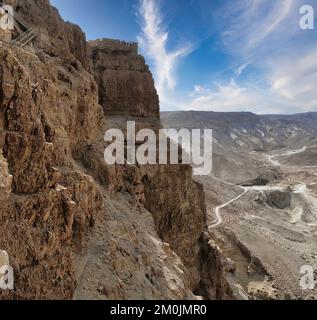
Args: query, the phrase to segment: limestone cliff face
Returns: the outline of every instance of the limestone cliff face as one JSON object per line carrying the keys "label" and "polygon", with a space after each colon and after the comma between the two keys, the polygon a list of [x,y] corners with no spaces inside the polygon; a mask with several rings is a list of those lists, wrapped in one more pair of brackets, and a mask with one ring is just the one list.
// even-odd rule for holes
{"label": "limestone cliff face", "polygon": [[86,37],[83,31],[76,25],[69,22],[66,23],[62,20],[58,11],[55,7],[51,6],[49,0],[11,0],[13,3],[14,11],[17,18],[28,28],[36,27],[39,32],[39,36],[35,40],[35,48],[42,50],[48,55],[52,57],[67,56],[71,55],[76,59],[72,62],[75,64],[82,64],[84,68],[89,69],[89,62],[87,53],[88,49],[86,43]]}
{"label": "limestone cliff face", "polygon": [[152,75],[143,57],[138,54],[136,44],[125,43],[118,41],[103,39],[89,42],[91,64],[91,68],[99,87],[99,100],[107,115],[120,115],[140,117],[153,117],[158,118],[159,114],[159,102]]}
{"label": "limestone cliff face", "polygon": [[[226,281],[222,265],[221,254],[219,250],[210,240],[206,224],[206,213],[204,193],[203,187],[192,180],[192,167],[184,165],[173,165],[161,166],[118,166],[108,172],[111,186],[113,190],[124,190],[135,196],[139,205],[151,213],[153,217],[156,231],[160,239],[169,245],[172,250],[182,259],[186,272],[186,281],[192,293],[207,298],[232,298],[232,293]],[[99,88],[99,100],[103,107],[105,115],[106,128],[120,128],[124,133],[127,119],[136,121],[136,129],[149,128],[156,130],[161,128],[159,116],[159,103],[152,75],[142,56],[138,55],[137,44],[107,39],[101,39],[89,42],[91,65],[91,69]],[[100,168],[100,164],[96,167]]]}
{"label": "limestone cliff face", "polygon": [[193,181],[191,166],[107,166],[103,159],[104,144],[103,135],[108,128],[123,128],[131,115],[140,127],[160,128],[158,99],[151,74],[142,57],[137,54],[134,47],[127,49],[117,42],[113,47],[104,41],[93,42],[87,47],[84,34],[79,28],[64,22],[46,0],[16,0],[15,6],[22,19],[39,26],[43,32],[35,44],[36,55],[5,44],[0,45],[0,249],[8,251],[15,274],[15,291],[0,291],[0,296],[5,298],[54,299],[72,298],[113,299],[164,299],[231,298],[231,292],[225,280],[220,253],[210,241],[206,227],[206,215],[202,187]]}
{"label": "limestone cliff face", "polygon": [[[75,150],[92,141],[102,132],[102,108],[97,104],[96,85],[92,77],[83,70],[76,70],[65,60],[52,61],[43,55],[41,59],[18,49],[14,50],[2,45],[0,49],[0,80],[1,96],[0,103],[1,179],[5,188],[5,199],[1,201],[0,234],[0,247],[9,253],[11,262],[15,270],[15,284],[16,290],[10,293],[1,292],[2,295],[8,295],[13,298],[70,298],[75,287],[75,280],[72,259],[72,247],[93,224],[95,217],[101,206],[101,196],[91,178],[78,169],[71,155]],[[61,73],[68,76],[68,81],[61,77]]]}

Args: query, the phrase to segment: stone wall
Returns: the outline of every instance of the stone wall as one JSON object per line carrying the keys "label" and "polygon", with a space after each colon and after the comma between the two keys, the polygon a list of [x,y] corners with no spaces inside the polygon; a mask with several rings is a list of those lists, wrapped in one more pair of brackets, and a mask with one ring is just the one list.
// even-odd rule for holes
{"label": "stone wall", "polygon": [[120,50],[124,51],[129,52],[132,54],[138,54],[138,43],[136,42],[130,42],[112,39],[102,38],[103,39],[99,39],[92,41],[88,43],[93,47],[97,46],[101,49],[108,49],[114,51]]}

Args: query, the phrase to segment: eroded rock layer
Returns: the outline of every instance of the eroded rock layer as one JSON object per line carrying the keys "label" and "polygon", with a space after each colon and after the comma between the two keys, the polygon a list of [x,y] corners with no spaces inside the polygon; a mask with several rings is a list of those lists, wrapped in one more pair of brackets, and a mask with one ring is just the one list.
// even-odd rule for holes
{"label": "eroded rock layer", "polygon": [[192,180],[191,166],[107,166],[103,158],[105,131],[109,128],[121,128],[132,115],[140,127],[160,128],[158,99],[152,76],[142,57],[137,54],[135,45],[126,50],[117,42],[110,46],[101,41],[86,44],[85,37],[79,27],[63,22],[56,9],[51,7],[48,0],[17,0],[14,5],[19,17],[32,26],[39,26],[40,33],[34,44],[36,54],[5,44],[0,45],[0,249],[8,251],[15,274],[15,291],[0,291],[0,297],[11,299],[88,299],[154,299],[231,298],[232,294],[224,275],[220,251],[209,239],[206,224],[206,212],[202,187]]}
{"label": "eroded rock layer", "polygon": [[159,117],[159,103],[158,96],[155,89],[152,75],[142,56],[138,54],[136,43],[124,43],[117,41],[102,39],[89,42],[91,65],[92,71],[98,83],[99,89],[99,100],[107,115],[122,115],[140,117]]}

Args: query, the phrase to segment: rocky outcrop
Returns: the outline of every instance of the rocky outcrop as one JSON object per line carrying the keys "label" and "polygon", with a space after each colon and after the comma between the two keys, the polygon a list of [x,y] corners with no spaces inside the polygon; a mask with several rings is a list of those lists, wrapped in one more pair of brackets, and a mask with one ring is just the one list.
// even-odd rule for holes
{"label": "rocky outcrop", "polygon": [[265,186],[269,184],[270,183],[276,182],[282,178],[282,174],[277,170],[275,171],[271,171],[265,172],[265,173],[260,175],[256,178],[245,182],[241,184],[241,185],[245,187],[260,186]]}
{"label": "rocky outcrop", "polygon": [[292,201],[292,193],[290,189],[289,191],[285,190],[286,191],[276,190],[272,189],[272,190],[260,192],[255,199],[255,201],[261,204],[265,204],[270,206],[270,207],[279,209],[283,210],[291,207]]}
{"label": "rocky outcrop", "polygon": [[[11,292],[1,292],[1,296],[15,298],[71,298],[76,285],[73,267],[73,250],[81,237],[93,226],[94,216],[100,212],[101,204],[101,196],[95,183],[79,169],[72,157],[72,153],[93,141],[102,131],[102,108],[97,104],[96,85],[92,77],[83,68],[76,70],[66,58],[52,61],[47,55],[38,57],[18,49],[13,50],[6,46],[0,45],[0,75],[1,101],[0,105],[1,167],[1,186],[6,190],[0,194],[6,198],[1,200],[0,235],[0,247],[9,253],[10,261],[15,271],[15,290]],[[62,73],[68,76],[69,83],[58,77]]]}
{"label": "rocky outcrop", "polygon": [[[134,45],[102,40],[90,43],[88,49],[83,32],[77,27],[62,21],[56,9],[52,8],[47,0],[17,0],[14,5],[17,12],[27,23],[38,26],[42,32],[35,42],[36,55],[7,45],[0,45],[0,187],[1,191],[0,248],[8,252],[15,272],[15,290],[0,292],[0,297],[14,299],[56,299],[75,298],[112,299],[137,298],[150,299],[231,298],[231,293],[224,276],[220,252],[211,243],[207,232],[204,194],[201,186],[192,181],[192,167],[179,165],[161,166],[107,166],[103,158],[105,129],[114,127],[119,128],[131,117],[137,117],[138,127],[160,128],[158,98],[151,73]],[[88,71],[93,68],[93,75]]]}
{"label": "rocky outcrop", "polygon": [[[6,45],[0,45],[0,112],[1,188],[0,248],[8,252],[15,274],[15,291],[0,293],[5,298],[41,299],[46,298],[60,299],[71,298],[76,286],[74,266],[74,253],[81,251],[83,237],[93,227],[95,218],[100,212],[102,204],[101,195],[95,182],[79,168],[72,156],[78,151],[93,142],[98,136],[102,135],[103,113],[97,99],[97,86],[93,78],[83,67],[85,63],[71,47],[71,42],[81,43],[78,38],[83,39],[83,49],[86,48],[84,35],[78,28],[67,25],[61,20],[56,10],[51,8],[48,1],[15,1],[14,5],[18,16],[29,24],[38,26],[49,43],[38,37],[36,43],[37,55]],[[62,32],[64,39],[59,39]]]}
{"label": "rocky outcrop", "polygon": [[[192,181],[192,170],[190,166],[144,166],[140,168],[130,167],[123,169],[118,167],[110,179],[119,191],[124,189],[136,196],[140,205],[152,213],[158,236],[165,242],[169,244],[171,248],[181,259],[188,271],[187,277],[192,291],[207,298],[213,298],[230,295],[230,290],[226,288],[215,293],[215,282],[223,277],[219,261],[218,272],[213,274],[209,271],[217,260],[213,261],[201,258],[201,252],[214,251],[208,244],[208,239],[203,234],[206,229],[206,214],[204,194],[202,186]],[[130,118],[137,122],[137,129],[150,128],[157,130],[161,127],[159,120],[159,104],[152,76],[144,62],[144,58],[137,54],[136,44],[129,44],[106,39],[89,42],[92,70],[98,84],[100,102],[103,106],[106,118],[107,128],[120,128],[125,132],[126,120]]]}
{"label": "rocky outcrop", "polygon": [[280,191],[271,191],[266,193],[266,200],[268,204],[272,207],[274,207],[282,210],[283,209],[289,208],[291,206],[292,196],[291,192],[285,191],[286,192]]}
{"label": "rocky outcrop", "polygon": [[89,61],[87,52],[86,37],[80,27],[69,22],[66,23],[62,20],[58,11],[55,7],[51,6],[49,0],[12,0],[14,8],[15,16],[27,27],[31,28],[36,27],[40,35],[35,40],[35,47],[38,51],[42,51],[52,57],[69,57],[73,56],[72,66],[78,69],[78,64],[82,64],[83,68],[89,69]]}
{"label": "rocky outcrop", "polygon": [[123,43],[118,41],[102,39],[89,42],[91,65],[92,71],[98,84],[99,90],[99,102],[103,107],[107,115],[120,115],[140,117],[150,117],[159,118],[159,102],[152,75],[143,57],[137,53],[137,45],[133,43]]}
{"label": "rocky outcrop", "polygon": [[199,254],[201,247],[199,242],[206,225],[206,212],[202,186],[192,181],[192,171],[190,167],[184,166],[169,166],[167,167],[159,167],[156,173],[148,174],[142,178],[144,187],[145,208],[152,212],[156,226],[158,234],[163,241],[169,243],[171,247],[181,258],[190,273],[190,282],[194,292],[199,291],[201,282],[200,263],[201,265]]}
{"label": "rocky outcrop", "polygon": [[76,275],[77,273],[78,284],[74,299],[95,299],[99,300],[112,299],[196,299],[189,285],[188,278],[188,272],[181,259],[177,256],[168,243],[164,242],[158,237],[152,215],[138,204],[134,196],[122,192],[119,196],[110,196],[105,195],[106,199],[104,213],[97,219],[94,231],[90,233],[86,252],[78,257]]}

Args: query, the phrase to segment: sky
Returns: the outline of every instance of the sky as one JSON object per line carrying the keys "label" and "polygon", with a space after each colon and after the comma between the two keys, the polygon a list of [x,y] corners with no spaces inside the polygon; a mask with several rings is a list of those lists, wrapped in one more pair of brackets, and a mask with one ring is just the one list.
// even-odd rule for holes
{"label": "sky", "polygon": [[[259,114],[290,114],[304,112],[317,111],[317,0],[92,0],[88,1],[78,0],[51,0],[51,4],[57,7],[64,19],[79,24],[89,40],[100,38],[112,38],[139,42],[140,49],[151,69],[160,98],[161,111],[169,110],[231,111],[249,111]],[[314,9],[315,30],[304,30],[300,28],[300,21],[303,15],[299,9],[304,5],[311,5]]]}

